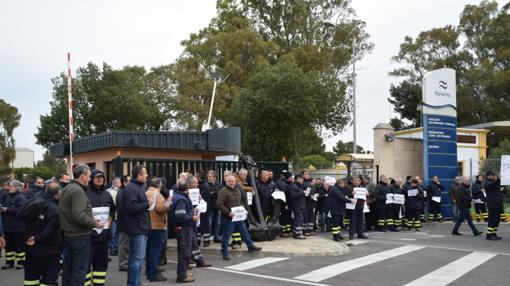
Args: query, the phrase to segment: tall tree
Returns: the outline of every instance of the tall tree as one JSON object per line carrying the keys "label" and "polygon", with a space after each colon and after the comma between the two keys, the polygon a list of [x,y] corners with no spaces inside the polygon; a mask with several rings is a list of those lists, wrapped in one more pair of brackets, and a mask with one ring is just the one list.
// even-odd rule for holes
{"label": "tall tree", "polygon": [[[168,129],[172,118],[172,111],[174,107],[174,88],[171,75],[171,66],[164,66],[153,68],[148,72],[142,67],[127,67],[117,70],[106,64],[101,68],[91,62],[85,67],[77,68],[76,76],[73,80],[73,109],[75,133],[77,137],[91,136],[98,133],[116,130],[153,130]],[[35,134],[38,143],[45,147],[68,140],[68,120],[67,79],[63,73],[59,77],[53,78],[53,99],[51,103],[52,108],[49,114],[41,115],[37,134]]]}
{"label": "tall tree", "polygon": [[[337,156],[344,154],[352,153],[353,149],[353,142],[351,141],[345,143],[341,140],[339,140],[333,148],[333,151],[336,155]],[[361,146],[357,145],[357,153],[362,153],[364,152],[364,148]]]}
{"label": "tall tree", "polygon": [[460,126],[489,121],[506,120],[505,114],[510,113],[510,16],[508,12],[510,3],[499,9],[496,1],[483,1],[478,5],[466,5],[460,16],[459,25],[433,29],[420,33],[416,39],[406,37],[400,48],[399,53],[392,59],[402,66],[390,72],[390,75],[404,78],[400,84],[391,86],[389,100],[395,107],[395,111],[400,113],[401,117],[412,121],[414,126],[420,126],[420,113],[416,111],[421,99],[421,83],[424,73],[438,68],[447,67],[455,69],[457,74],[457,82],[458,122]]}
{"label": "tall tree", "polygon": [[11,105],[2,99],[0,99],[0,181],[4,181],[7,176],[11,172],[10,165],[15,158],[15,140],[13,136],[14,129],[19,126],[21,116],[18,111],[16,107]]}

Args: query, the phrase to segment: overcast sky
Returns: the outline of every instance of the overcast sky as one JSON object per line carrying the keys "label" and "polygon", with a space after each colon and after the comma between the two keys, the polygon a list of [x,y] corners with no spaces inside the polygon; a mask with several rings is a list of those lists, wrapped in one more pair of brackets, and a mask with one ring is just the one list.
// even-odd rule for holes
{"label": "overcast sky", "polygon": [[[0,97],[18,108],[22,116],[21,124],[15,131],[17,146],[34,149],[36,160],[42,159],[43,148],[35,144],[35,133],[39,124],[39,116],[49,112],[52,88],[51,79],[66,69],[66,52],[71,51],[73,69],[91,61],[99,64],[105,62],[117,68],[129,65],[142,65],[148,68],[173,62],[181,53],[180,41],[207,25],[210,19],[215,16],[215,0],[211,0],[91,1],[65,1],[15,0],[0,3]],[[369,149],[373,147],[372,128],[379,122],[388,122],[393,113],[387,101],[389,85],[397,80],[386,75],[393,67],[390,58],[397,53],[400,44],[406,35],[414,37],[421,31],[450,24],[456,25],[465,4],[479,4],[479,1],[457,0],[353,0],[353,5],[359,18],[367,22],[367,29],[375,46],[373,53],[365,57],[358,66],[358,144]],[[350,127],[339,137],[325,138],[329,150],[340,137],[346,142],[353,139]],[[500,6],[506,1],[500,0]]]}

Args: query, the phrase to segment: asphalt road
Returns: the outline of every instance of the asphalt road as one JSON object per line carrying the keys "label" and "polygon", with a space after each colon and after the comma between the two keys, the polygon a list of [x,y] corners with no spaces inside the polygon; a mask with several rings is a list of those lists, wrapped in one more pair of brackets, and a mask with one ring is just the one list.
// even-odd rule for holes
{"label": "asphalt road", "polygon": [[[439,286],[444,285],[510,285],[510,225],[501,225],[499,235],[503,237],[502,241],[494,242],[485,240],[485,236],[473,237],[466,226],[461,227],[462,237],[453,237],[450,233],[452,225],[448,223],[440,224],[426,224],[422,232],[408,232],[390,233],[370,232],[368,240],[354,240],[350,254],[333,257],[307,256],[283,256],[269,253],[255,256],[239,252],[232,252],[232,261],[223,261],[219,255],[207,255],[206,259],[213,264],[213,268],[192,270],[197,282],[193,285],[240,285],[244,286],[267,285],[394,285],[406,285],[410,286],[429,285]],[[126,273],[117,271],[117,258],[113,257],[107,279],[107,285],[126,285]],[[23,271],[3,270],[0,274],[0,285],[23,285]],[[149,285],[162,285],[175,284],[175,253],[170,253],[165,275],[169,278],[169,282],[155,283],[143,282]],[[486,226],[481,224],[479,230],[484,230]],[[292,239],[287,240],[292,243]]]}

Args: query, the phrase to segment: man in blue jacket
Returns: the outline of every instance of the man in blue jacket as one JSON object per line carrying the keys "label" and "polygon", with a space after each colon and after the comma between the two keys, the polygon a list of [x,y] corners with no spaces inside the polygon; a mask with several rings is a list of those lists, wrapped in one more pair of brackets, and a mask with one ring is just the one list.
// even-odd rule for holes
{"label": "man in blue jacket", "polygon": [[141,274],[143,262],[145,254],[148,232],[150,228],[149,208],[155,203],[155,198],[148,199],[142,187],[147,182],[147,172],[144,166],[140,165],[135,165],[132,170],[132,177],[131,181],[126,187],[122,195],[122,207],[120,207],[126,233],[129,237],[129,244],[130,252],[128,262],[128,277],[127,286],[141,286]]}

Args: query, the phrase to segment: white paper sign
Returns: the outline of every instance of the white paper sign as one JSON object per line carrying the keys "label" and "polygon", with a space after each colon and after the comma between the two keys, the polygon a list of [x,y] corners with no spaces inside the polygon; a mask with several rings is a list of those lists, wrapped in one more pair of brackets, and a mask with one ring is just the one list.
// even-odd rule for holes
{"label": "white paper sign", "polygon": [[207,203],[203,200],[201,199],[198,205],[197,204],[198,212],[201,213],[206,213],[207,209]]}
{"label": "white paper sign", "polygon": [[247,215],[248,213],[245,209],[244,207],[240,206],[239,207],[235,207],[230,210],[234,213],[234,217],[232,218],[232,222],[243,221],[244,221],[247,219]]}
{"label": "white paper sign", "polygon": [[477,199],[473,201],[478,204],[483,204],[483,201],[481,199]]}
{"label": "white paper sign", "polygon": [[355,199],[351,199],[351,203],[346,203],[346,209],[353,210],[355,209],[355,207],[357,200]]}
{"label": "white paper sign", "polygon": [[328,183],[328,185],[332,186],[335,185],[336,181],[335,178],[329,177],[330,176],[325,176],[324,181]]}
{"label": "white paper sign", "polygon": [[423,191],[423,196],[426,197],[427,197],[427,192],[425,191]]}
{"label": "white paper sign", "polygon": [[93,216],[95,220],[101,220],[104,224],[105,225],[103,229],[93,228],[93,230],[95,230],[100,235],[103,230],[104,229],[108,229],[109,227],[109,216],[110,208],[108,207],[94,207],[96,208],[92,208],[92,210]]}
{"label": "white paper sign", "polygon": [[303,192],[305,192],[305,196],[309,196],[310,194],[311,188],[309,187]]}
{"label": "white paper sign", "polygon": [[390,194],[386,194],[386,203],[387,205],[390,204],[394,203],[394,194],[392,193],[388,193]]}
{"label": "white paper sign", "polygon": [[434,196],[433,195],[432,200],[438,203],[442,202],[441,201],[441,197]]}
{"label": "white paper sign", "polygon": [[251,192],[247,192],[247,201],[248,205],[252,205],[253,199],[253,193]]}
{"label": "white paper sign", "polygon": [[316,193],[316,195],[315,193],[312,197],[312,200],[317,201],[318,201],[318,196],[320,195]]}
{"label": "white paper sign", "polygon": [[368,205],[365,203],[363,211],[365,213],[369,213],[370,211]]}
{"label": "white paper sign", "polygon": [[354,198],[357,199],[366,200],[367,192],[368,191],[364,188],[354,188]]}
{"label": "white paper sign", "polygon": [[281,201],[286,202],[286,197],[284,192],[276,190],[276,191],[273,192],[271,196],[276,200],[283,200]]}
{"label": "white paper sign", "polygon": [[328,218],[332,218],[331,212],[329,210],[327,216]]}
{"label": "white paper sign", "polygon": [[394,194],[394,203],[397,204],[404,205],[405,203],[405,196],[402,194]]}
{"label": "white paper sign", "polygon": [[195,206],[199,204],[200,202],[200,192],[198,188],[194,189],[189,189],[189,198],[191,201],[193,206]]}
{"label": "white paper sign", "polygon": [[417,196],[418,192],[418,190],[416,189],[410,189],[412,190],[408,190],[408,196],[411,197]]}
{"label": "white paper sign", "polygon": [[501,158],[501,173],[500,171],[501,177],[501,185],[510,185],[510,155],[502,155]]}

